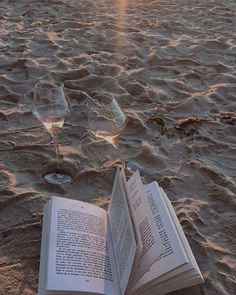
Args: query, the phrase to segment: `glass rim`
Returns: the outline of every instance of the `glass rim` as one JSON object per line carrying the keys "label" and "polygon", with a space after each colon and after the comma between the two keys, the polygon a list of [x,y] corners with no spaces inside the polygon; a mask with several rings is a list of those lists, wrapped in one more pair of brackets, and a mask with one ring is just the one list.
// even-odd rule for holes
{"label": "glass rim", "polygon": [[62,82],[54,81],[39,81],[39,82],[35,84],[35,88],[51,89],[54,89],[62,87],[63,89],[64,85]]}

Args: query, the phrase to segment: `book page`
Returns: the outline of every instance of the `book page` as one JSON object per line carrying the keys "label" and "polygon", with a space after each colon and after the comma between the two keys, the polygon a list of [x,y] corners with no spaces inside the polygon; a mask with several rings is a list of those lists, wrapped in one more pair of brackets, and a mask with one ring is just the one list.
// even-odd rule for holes
{"label": "book page", "polygon": [[[135,292],[135,295],[144,295],[142,294],[152,295],[165,294],[180,289],[190,287],[203,282],[199,280],[199,275],[196,274],[196,272],[191,272],[186,271],[185,273],[174,278],[169,279],[160,284],[154,285],[148,288],[146,288],[138,292]],[[197,294],[201,294],[199,288]],[[195,291],[194,294],[196,293]]]}
{"label": "book page", "polygon": [[[145,187],[146,195],[147,199],[156,223],[156,229],[159,231],[162,245],[164,249],[160,255],[156,255],[155,262],[149,269],[141,278],[134,287],[133,290],[135,290],[156,279],[162,276],[164,281],[168,277],[168,273],[186,264],[186,270],[189,269],[189,260],[186,254],[183,246],[169,212],[160,190],[156,182],[153,182]],[[178,271],[175,273],[171,273],[171,276],[177,275]]]}
{"label": "book page", "polygon": [[122,178],[119,167],[116,173],[114,182],[113,187],[110,204],[108,210],[108,217],[110,226],[113,245],[114,253],[116,260],[117,270],[120,283],[120,287],[123,295],[124,294],[127,286],[132,269],[137,247],[136,245],[135,236],[131,219],[130,215]]}
{"label": "book page", "polygon": [[47,290],[58,291],[76,291],[103,294],[110,294],[121,295],[119,284],[117,276],[113,250],[110,236],[106,211],[96,206],[84,202],[56,197],[52,197],[51,206],[51,219],[49,245],[49,251],[47,268],[48,272],[46,287]]}
{"label": "book page", "polygon": [[42,233],[41,248],[40,255],[41,259],[40,261],[39,278],[38,291],[38,295],[44,295],[45,293],[45,287],[47,274],[47,270],[48,250],[48,240],[50,232],[49,230],[50,226],[49,219],[51,201],[49,201],[45,206],[43,212],[43,222]]}
{"label": "book page", "polygon": [[128,184],[127,182],[125,173],[123,168],[122,167],[120,171],[121,175],[122,181],[125,191],[127,198],[129,209],[130,214],[133,226],[135,237],[137,248],[135,257],[131,274],[131,276],[127,287],[128,291],[131,285],[132,287],[132,280],[133,274],[137,268],[138,267],[141,254],[143,247],[140,233],[138,227],[138,221],[135,214],[134,213],[132,209],[131,211],[131,204],[130,204],[128,196],[129,192]]}
{"label": "book page", "polygon": [[128,181],[127,185],[128,187],[128,199],[132,213],[134,217],[136,226],[141,238],[143,248],[139,258],[139,263],[137,267],[132,275],[132,283],[136,282],[151,266],[155,261],[157,256],[161,255],[163,251],[163,246],[161,242],[161,238],[159,230],[157,229],[157,225],[155,221],[155,216],[152,211],[146,198],[143,184],[140,175],[137,170]]}
{"label": "book page", "polygon": [[173,222],[181,240],[187,256],[191,263],[195,271],[199,276],[199,278],[201,282],[201,284],[204,280],[195,258],[189,244],[187,239],[182,228],[176,215],[173,207],[170,201],[162,188],[160,188],[160,191],[162,195],[168,209]]}

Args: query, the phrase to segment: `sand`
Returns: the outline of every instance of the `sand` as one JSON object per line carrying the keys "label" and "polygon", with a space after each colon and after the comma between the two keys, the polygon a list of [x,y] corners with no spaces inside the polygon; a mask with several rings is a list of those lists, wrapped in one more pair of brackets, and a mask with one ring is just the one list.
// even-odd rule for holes
{"label": "sand", "polygon": [[[41,235],[42,209],[52,194],[94,203],[107,209],[116,164],[120,157],[111,145],[95,141],[84,135],[86,131],[86,114],[79,109],[88,96],[103,92],[113,93],[128,116],[128,124],[120,138],[120,150],[125,160],[131,161],[142,166],[143,181],[147,183],[156,179],[164,189],[172,202],[205,279],[205,283],[202,287],[202,295],[233,295],[236,291],[236,200],[236,167],[235,163],[236,147],[236,95],[235,59],[236,55],[236,4],[234,0],[199,1],[195,0],[144,1],[138,0],[86,0],[15,1],[2,0],[0,6],[0,201],[0,295],[32,295],[37,291]],[[31,112],[34,84],[49,77],[64,83],[72,105],[72,112],[60,134],[60,151],[71,166],[76,165],[74,182],[60,187],[47,184],[42,177],[46,163],[55,157],[54,147],[49,134]],[[196,289],[190,288],[172,294],[192,295]]]}

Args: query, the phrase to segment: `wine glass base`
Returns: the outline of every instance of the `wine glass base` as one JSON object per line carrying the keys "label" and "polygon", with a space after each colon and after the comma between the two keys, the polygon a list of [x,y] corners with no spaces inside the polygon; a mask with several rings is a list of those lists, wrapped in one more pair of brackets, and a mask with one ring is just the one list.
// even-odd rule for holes
{"label": "wine glass base", "polygon": [[72,177],[71,176],[66,174],[58,173],[52,172],[54,173],[50,173],[46,175],[44,175],[44,179],[49,183],[53,184],[57,184],[58,185],[68,183],[72,181]]}
{"label": "wine glass base", "polygon": [[79,163],[77,160],[76,162],[70,159],[62,159],[64,160],[60,162],[59,168],[57,161],[54,159],[48,162],[43,168],[43,176],[44,180],[48,183],[58,185],[62,184],[61,185],[72,182],[75,178],[78,173],[79,169]]}
{"label": "wine glass base", "polygon": [[129,172],[133,173],[137,170],[139,170],[139,171],[141,175],[143,171],[141,166],[139,164],[132,162],[125,162],[125,167]]}

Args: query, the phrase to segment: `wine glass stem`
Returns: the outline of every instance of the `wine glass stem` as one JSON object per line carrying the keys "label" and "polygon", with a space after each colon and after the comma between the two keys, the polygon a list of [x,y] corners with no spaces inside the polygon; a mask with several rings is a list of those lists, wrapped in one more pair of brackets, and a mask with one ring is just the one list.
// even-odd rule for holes
{"label": "wine glass stem", "polygon": [[60,165],[60,158],[59,149],[58,138],[56,134],[54,134],[53,136],[52,134],[54,145],[55,145],[56,157],[57,165],[57,169],[59,169]]}

